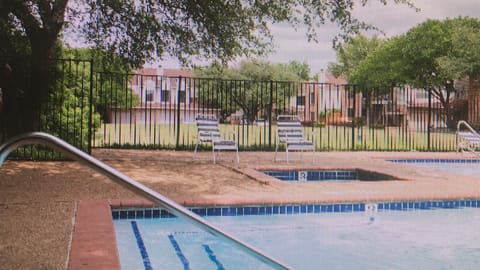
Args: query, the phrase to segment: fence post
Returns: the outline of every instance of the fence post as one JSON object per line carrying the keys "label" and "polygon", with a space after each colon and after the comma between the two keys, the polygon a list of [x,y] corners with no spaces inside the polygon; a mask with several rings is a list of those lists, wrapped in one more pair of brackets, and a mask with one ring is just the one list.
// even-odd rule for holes
{"label": "fence post", "polygon": [[92,128],[93,122],[93,86],[94,66],[94,60],[92,57],[90,60],[90,76],[89,103],[89,110],[88,129],[88,133],[87,137],[88,137],[87,147],[87,151],[90,155],[91,154],[92,144],[92,132],[93,126]]}
{"label": "fence post", "polygon": [[181,83],[182,75],[178,76],[178,84],[176,96],[177,108],[176,127],[176,142],[175,149],[178,150],[180,141],[180,115],[181,117],[180,108],[181,108],[180,103],[180,91]]}
{"label": "fence post", "polygon": [[430,151],[431,141],[431,114],[432,106],[431,102],[432,92],[430,88],[428,88],[428,110],[427,129],[427,150]]}
{"label": "fence post", "polygon": [[[356,140],[355,135],[355,124],[356,106],[356,87],[354,84],[351,92],[353,96],[352,101],[353,99],[352,112],[352,127],[351,125],[352,132],[352,136],[351,140],[352,142],[352,146],[351,150],[354,151],[355,149],[355,144]],[[348,108],[347,111],[348,113]]]}
{"label": "fence post", "polygon": [[270,80],[270,93],[268,109],[268,119],[269,137],[269,149],[271,149],[272,145],[272,116],[273,98],[273,80]]}

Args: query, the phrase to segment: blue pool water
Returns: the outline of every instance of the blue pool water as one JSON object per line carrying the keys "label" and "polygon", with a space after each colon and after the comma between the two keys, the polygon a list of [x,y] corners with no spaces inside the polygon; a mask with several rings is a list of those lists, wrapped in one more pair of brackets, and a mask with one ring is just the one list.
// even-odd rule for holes
{"label": "blue pool water", "polygon": [[460,175],[475,177],[480,177],[480,160],[476,159],[407,159],[403,160],[390,160],[393,162],[410,164],[415,166],[429,168],[447,172]]}
{"label": "blue pool water", "polygon": [[[480,264],[480,212],[480,201],[469,202],[450,202],[437,205],[446,208],[436,208],[430,203],[419,203],[416,208],[429,210],[408,210],[409,203],[378,204],[378,211],[369,211],[367,207],[347,212],[302,213],[259,215],[205,216],[207,220],[252,245],[264,251],[295,269],[477,269]],[[130,219],[114,219],[114,222],[122,269],[271,269],[235,248],[198,229],[179,218],[150,218]],[[401,210],[384,210],[388,208]]]}
{"label": "blue pool water", "polygon": [[300,182],[315,181],[365,181],[388,180],[394,180],[393,176],[357,169],[354,170],[293,170],[289,171],[281,170],[267,170],[263,171],[263,173],[276,178],[283,181],[295,182],[296,181]]}

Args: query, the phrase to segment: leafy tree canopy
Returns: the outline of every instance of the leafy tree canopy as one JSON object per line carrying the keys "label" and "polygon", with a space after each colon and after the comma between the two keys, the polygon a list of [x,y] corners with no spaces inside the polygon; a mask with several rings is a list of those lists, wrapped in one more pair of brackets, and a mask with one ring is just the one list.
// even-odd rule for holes
{"label": "leafy tree canopy", "polygon": [[[250,60],[248,61],[242,61],[237,68],[229,68],[217,63],[205,68],[200,68],[195,70],[195,75],[204,78],[211,78],[216,80],[210,81],[206,81],[198,87],[200,88],[201,103],[214,105],[222,109],[223,115],[228,115],[241,109],[244,115],[249,121],[252,121],[260,114],[270,115],[265,112],[273,107],[262,107],[266,104],[276,103],[283,104],[283,99],[294,95],[295,91],[294,86],[295,82],[308,80],[310,71],[308,64],[295,61],[285,64],[280,63],[274,64],[267,61],[257,60]],[[221,97],[227,95],[231,96],[235,104],[223,104]],[[275,80],[275,84],[271,83]],[[224,80],[217,80],[220,78]]]}
{"label": "leafy tree canopy", "polygon": [[387,41],[373,52],[365,57],[366,58],[358,62],[357,62],[355,66],[351,68],[349,75],[349,83],[374,86],[390,86],[403,80],[400,76],[403,66],[401,62],[403,58],[401,55],[400,47],[396,45],[404,38],[402,37],[396,37]]}
{"label": "leafy tree canopy", "polygon": [[480,20],[472,18],[460,18],[441,20],[429,20],[413,28],[406,33],[388,40],[379,48],[369,55],[354,68],[349,81],[353,83],[372,85],[388,85],[406,83],[420,87],[439,86],[444,86],[447,82],[467,76],[478,77],[480,70],[480,57],[475,48],[480,48],[480,37],[479,32]]}
{"label": "leafy tree canopy", "polygon": [[468,76],[474,79],[480,79],[480,20],[473,18],[463,18],[451,22],[454,28],[451,34],[452,46],[451,51],[448,55],[441,56],[436,59],[436,63],[441,74],[448,74],[449,77],[456,79],[461,78],[464,76]]}
{"label": "leafy tree canopy", "polygon": [[[269,24],[286,21],[294,25],[303,24],[307,26],[307,35],[310,40],[316,40],[318,27],[328,21],[338,24],[342,31],[337,38],[342,39],[363,29],[372,29],[374,26],[361,22],[351,14],[356,4],[365,5],[369,0],[307,1],[293,0],[271,1],[222,1],[218,0],[206,1],[195,0],[163,1],[138,1],[128,0],[108,1],[86,0],[71,1],[65,0],[46,0],[34,1],[12,0],[3,2],[0,6],[0,20],[2,40],[6,41],[5,47],[12,49],[17,48],[13,38],[23,38],[30,43],[32,50],[37,47],[53,45],[62,29],[73,39],[83,41],[119,55],[135,67],[141,66],[144,62],[168,53],[186,62],[191,55],[199,55],[208,58],[227,60],[240,55],[261,54],[267,51],[272,39],[269,29]],[[391,2],[413,6],[409,0],[377,0],[383,3]]]}
{"label": "leafy tree canopy", "polygon": [[451,112],[451,103],[452,93],[456,91],[453,81],[467,77],[478,78],[480,74],[480,56],[478,52],[480,48],[480,19],[459,17],[454,19],[438,20],[428,20],[411,29],[407,33],[388,40],[381,46],[370,54],[353,69],[349,78],[351,83],[369,86],[384,86],[388,87],[400,84],[408,84],[420,88],[425,88],[436,98],[441,102],[446,112],[447,122],[451,127],[454,122]]}
{"label": "leafy tree canopy", "polygon": [[[42,130],[57,136],[63,135],[67,141],[82,149],[87,149],[89,128],[96,130],[100,125],[102,119],[106,120],[109,107],[128,107],[135,106],[139,103],[139,99],[128,86],[126,74],[131,74],[129,69],[123,65],[122,59],[105,57],[105,53],[98,50],[85,48],[81,49],[61,48],[60,55],[63,60],[58,62],[54,67],[55,83],[50,86],[54,88],[49,95],[48,101],[44,106],[40,119]],[[99,70],[106,70],[109,72],[95,74],[95,79],[90,77],[92,69]],[[90,85],[93,81],[95,92],[90,93]],[[75,59],[92,59],[84,61],[79,61]],[[116,93],[120,88],[122,95]],[[91,100],[93,106],[88,106]]]}
{"label": "leafy tree canopy", "polygon": [[[269,51],[272,41],[269,25],[280,22],[289,22],[294,26],[302,24],[306,25],[308,40],[316,40],[317,34],[316,29],[327,21],[338,24],[341,30],[337,40],[343,39],[364,29],[371,29],[375,27],[358,20],[351,14],[356,4],[365,5],[369,0],[306,1],[298,0],[264,1],[252,0],[239,1],[199,0],[157,1],[135,0],[80,0],[76,1],[60,0],[11,0],[0,2],[0,85],[3,94],[2,125],[8,136],[27,131],[37,130],[39,125],[38,116],[41,106],[47,102],[49,94],[49,67],[44,65],[44,61],[55,56],[62,33],[70,39],[77,40],[121,57],[125,63],[132,67],[139,67],[147,61],[170,54],[187,63],[194,56],[226,62],[239,56],[260,55]],[[409,0],[376,0],[385,3],[390,2],[413,6]],[[18,74],[25,75],[23,79]]]}
{"label": "leafy tree canopy", "polygon": [[276,81],[305,81],[310,79],[310,67],[306,62],[292,61],[286,64],[284,63],[272,63],[268,61],[254,59],[252,60],[245,60],[241,62],[237,68],[229,68],[217,63],[216,63],[204,68],[198,68],[195,70],[195,74],[200,77],[229,79],[240,80],[265,81],[275,80]]}
{"label": "leafy tree canopy", "polygon": [[368,56],[373,53],[376,49],[382,45],[383,40],[377,37],[369,38],[365,36],[361,35],[351,39],[344,44],[336,48],[337,54],[337,62],[330,62],[328,68],[331,73],[336,77],[342,76],[348,79],[350,75],[359,64]]}

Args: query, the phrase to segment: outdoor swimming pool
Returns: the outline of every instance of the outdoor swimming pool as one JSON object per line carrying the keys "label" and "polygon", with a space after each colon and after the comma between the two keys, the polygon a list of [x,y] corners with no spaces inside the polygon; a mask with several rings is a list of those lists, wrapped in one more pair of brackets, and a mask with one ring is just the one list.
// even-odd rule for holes
{"label": "outdoor swimming pool", "polygon": [[391,162],[400,163],[410,164],[416,166],[434,169],[444,171],[450,173],[468,176],[476,177],[480,177],[480,159],[405,159],[403,160],[390,160]]}
{"label": "outdoor swimming pool", "polygon": [[[197,213],[214,216],[205,216],[206,219],[295,269],[477,269],[480,264],[480,201],[474,200],[459,201],[405,202],[392,202],[373,204],[303,205],[262,207],[248,207],[220,208],[221,217],[216,210],[196,209]],[[262,263],[212,236],[177,218],[153,218],[153,212],[140,214],[143,218],[129,219],[133,211],[123,213],[114,213],[114,222],[122,269],[271,269]]]}

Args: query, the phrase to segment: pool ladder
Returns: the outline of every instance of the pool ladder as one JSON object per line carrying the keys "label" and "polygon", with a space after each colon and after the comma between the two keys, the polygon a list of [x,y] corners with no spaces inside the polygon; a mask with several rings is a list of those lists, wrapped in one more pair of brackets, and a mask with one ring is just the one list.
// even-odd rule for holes
{"label": "pool ladder", "polygon": [[19,147],[27,145],[45,145],[65,154],[71,158],[109,177],[117,183],[138,194],[147,198],[163,207],[175,215],[183,217],[192,223],[206,231],[230,243],[275,269],[291,269],[283,263],[269,256],[252,246],[240,240],[208,222],[199,216],[165,196],[155,191],[135,180],[127,176],[97,159],[87,154],[64,141],[56,137],[46,133],[38,132],[32,132],[11,138],[0,147],[0,168],[4,161],[11,152]]}

